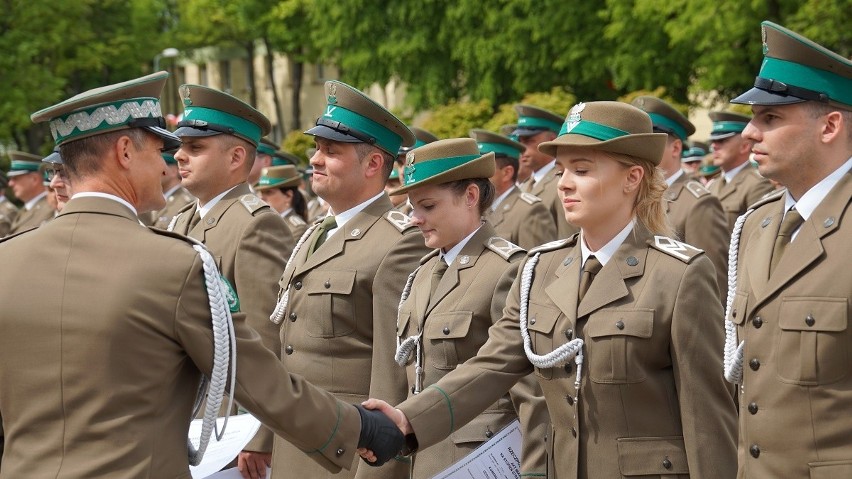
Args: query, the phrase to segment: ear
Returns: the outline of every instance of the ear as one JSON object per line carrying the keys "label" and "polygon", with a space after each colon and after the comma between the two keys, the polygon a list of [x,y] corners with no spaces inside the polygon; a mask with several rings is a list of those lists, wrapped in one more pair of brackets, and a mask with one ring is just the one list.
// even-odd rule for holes
{"label": "ear", "polygon": [[130,169],[133,156],[136,150],[129,136],[121,136],[114,144],[114,152],[120,166],[126,170]]}
{"label": "ear", "polygon": [[247,156],[247,151],[245,147],[241,144],[237,143],[236,145],[231,147],[229,153],[229,170],[234,171],[245,168],[247,172],[251,167],[246,166]]}
{"label": "ear", "polygon": [[838,111],[833,111],[824,116],[820,128],[820,140],[824,143],[831,143],[837,140],[838,138],[842,139],[846,136],[841,133],[847,131],[852,125],[847,124],[845,121],[844,115]]}
{"label": "ear", "polygon": [[465,203],[468,208],[472,208],[477,207],[479,202],[480,192],[479,187],[475,184],[472,183],[467,186],[465,193]]}
{"label": "ear", "polygon": [[672,141],[672,156],[675,157],[680,158],[682,154],[683,150],[683,143],[681,139],[677,138]]}
{"label": "ear", "polygon": [[[384,173],[384,159],[382,153],[376,148],[374,148],[366,157],[362,163],[364,166],[364,174],[366,178],[370,178],[381,177]],[[382,180],[384,182],[383,177]]]}
{"label": "ear", "polygon": [[624,187],[625,193],[630,194],[636,191],[645,175],[645,171],[643,167],[638,165],[632,165],[628,167]]}

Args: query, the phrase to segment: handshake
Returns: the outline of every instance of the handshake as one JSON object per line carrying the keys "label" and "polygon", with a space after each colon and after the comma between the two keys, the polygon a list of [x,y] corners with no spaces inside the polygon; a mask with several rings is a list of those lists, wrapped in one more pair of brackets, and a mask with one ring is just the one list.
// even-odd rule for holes
{"label": "handshake", "polygon": [[358,453],[369,465],[377,467],[382,465],[399,454],[404,448],[406,435],[413,432],[410,424],[404,414],[384,401],[375,399],[370,399],[359,405],[355,405],[359,412],[361,419],[361,430],[358,443]]}

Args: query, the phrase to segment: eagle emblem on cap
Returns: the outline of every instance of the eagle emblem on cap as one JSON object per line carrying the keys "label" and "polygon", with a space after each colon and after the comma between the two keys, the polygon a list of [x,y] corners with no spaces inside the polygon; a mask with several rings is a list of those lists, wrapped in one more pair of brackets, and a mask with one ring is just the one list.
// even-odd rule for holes
{"label": "eagle emblem on cap", "polygon": [[188,85],[183,85],[181,88],[181,95],[183,99],[184,106],[188,106],[192,105],[192,102],[190,96],[191,90]]}
{"label": "eagle emblem on cap", "polygon": [[573,106],[569,112],[566,118],[566,133],[570,133],[581,121],[581,113],[585,108],[586,104],[582,102]]}
{"label": "eagle emblem on cap", "polygon": [[406,166],[411,166],[414,164],[415,158],[414,152],[408,152],[406,155]]}
{"label": "eagle emblem on cap", "polygon": [[763,54],[765,55],[768,53],[769,49],[767,42],[767,36],[766,27],[762,25],[761,30],[762,44]]}
{"label": "eagle emblem on cap", "polygon": [[329,87],[329,94],[327,98],[329,104],[336,104],[336,91],[337,89],[336,84],[332,83]]}

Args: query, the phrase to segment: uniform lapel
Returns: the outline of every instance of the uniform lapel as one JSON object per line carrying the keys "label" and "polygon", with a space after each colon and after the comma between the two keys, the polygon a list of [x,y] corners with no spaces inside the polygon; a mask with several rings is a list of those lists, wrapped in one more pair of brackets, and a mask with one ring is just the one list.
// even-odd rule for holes
{"label": "uniform lapel", "polygon": [[550,299],[566,316],[573,326],[576,322],[577,314],[577,304],[579,283],[582,265],[581,251],[577,244],[560,264],[555,271],[555,278],[553,282],[545,287],[545,292]]}
{"label": "uniform lapel", "polygon": [[748,245],[744,253],[744,262],[748,271],[749,283],[756,296],[763,296],[768,280],[770,264],[775,238],[779,230],[782,217],[783,200],[775,205],[769,215],[763,218],[758,218],[762,227],[748,240]]}
{"label": "uniform lapel", "polygon": [[647,257],[648,243],[652,238],[650,234],[638,221],[624,242],[597,275],[585,295],[577,310],[577,317],[583,317],[598,309],[627,296],[629,292],[625,282],[626,279],[643,275]]}
{"label": "uniform lapel", "polygon": [[[417,277],[421,278],[418,283],[426,286],[420,289],[412,287],[412,294],[415,294],[415,299],[414,310],[417,316],[418,322],[420,328],[418,331],[422,330],[424,320],[426,316],[430,299],[428,294],[422,294],[422,292],[428,292],[430,285],[432,271],[439,257],[438,250],[434,250],[426,257],[430,257],[421,267]],[[416,293],[421,292],[421,294]]]}
{"label": "uniform lapel", "polygon": [[216,204],[195,226],[189,233],[190,237],[201,238],[202,243],[206,243],[208,231],[216,227],[219,223],[219,221],[226,211],[242,196],[246,194],[251,194],[251,191],[246,183],[242,183],[231,190],[220,200]]}
{"label": "uniform lapel", "polygon": [[486,224],[481,227],[467,243],[444,274],[433,296],[430,300],[427,310],[427,314],[444,298],[459,285],[460,271],[473,267],[484,249],[484,245],[489,238],[495,235],[493,229],[490,225]]}

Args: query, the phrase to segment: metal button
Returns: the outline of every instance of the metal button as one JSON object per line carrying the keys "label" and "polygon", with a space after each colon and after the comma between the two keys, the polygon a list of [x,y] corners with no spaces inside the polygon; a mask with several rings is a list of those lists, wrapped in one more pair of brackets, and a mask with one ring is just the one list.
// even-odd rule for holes
{"label": "metal button", "polygon": [[326,280],[324,284],[324,286],[326,289],[330,288],[331,284],[329,280]]}
{"label": "metal button", "polygon": [[450,328],[448,327],[444,327],[443,330],[442,329],[444,335],[449,335],[450,333]]}
{"label": "metal button", "polygon": [[571,429],[572,436],[576,438],[577,436],[577,432],[575,428],[573,426]]}
{"label": "metal button", "polygon": [[626,259],[626,263],[630,266],[634,266],[638,265],[639,262],[637,258],[633,256],[631,256]]}
{"label": "metal button", "polygon": [[302,283],[301,281],[297,281],[294,283],[294,287],[296,290],[300,290],[302,287]]}
{"label": "metal button", "polygon": [[835,222],[835,218],[833,217],[828,217],[824,222],[824,227],[827,228],[831,227]]}
{"label": "metal button", "polygon": [[623,321],[620,320],[616,322],[616,326],[619,330],[623,330],[625,326]]}
{"label": "metal button", "polygon": [[574,400],[573,396],[569,395],[566,395],[566,400],[569,405],[569,406],[573,406],[575,401]]}
{"label": "metal button", "polygon": [[815,323],[815,318],[809,313],[805,319],[805,324],[806,322],[807,326],[812,327]]}
{"label": "metal button", "polygon": [[750,360],[749,365],[752,370],[757,371],[760,367],[760,361],[755,358]]}
{"label": "metal button", "polygon": [[360,235],[361,233],[360,229],[356,228],[352,230],[350,234],[352,237],[356,237]]}
{"label": "metal button", "polygon": [[287,355],[291,355],[293,352],[293,348],[291,345],[287,345],[285,348],[285,352]]}
{"label": "metal button", "polygon": [[568,257],[563,261],[563,265],[566,266],[570,265],[573,261],[573,257]]}
{"label": "metal button", "polygon": [[531,318],[529,322],[530,322],[531,325],[534,325],[536,322],[536,317],[532,317],[534,318]]}
{"label": "metal button", "polygon": [[667,458],[665,458],[662,462],[662,466],[666,469],[670,469],[672,466],[672,462]]}
{"label": "metal button", "polygon": [[216,219],[211,217],[206,220],[206,223],[209,225],[213,225],[216,221]]}
{"label": "metal button", "polygon": [[760,449],[756,444],[754,444],[749,447],[750,455],[757,459],[760,454]]}
{"label": "metal button", "polygon": [[339,448],[335,451],[335,452],[338,457],[342,456],[345,452],[345,448],[341,448],[343,447]]}
{"label": "metal button", "polygon": [[295,322],[297,318],[297,314],[295,312],[291,312],[289,316],[289,318],[291,322]]}
{"label": "metal button", "polygon": [[565,334],[566,339],[571,340],[573,336],[573,331],[572,329],[568,329],[564,331],[564,336]]}
{"label": "metal button", "polygon": [[564,365],[564,370],[567,374],[571,374],[572,372],[572,366],[570,363]]}
{"label": "metal button", "polygon": [[465,265],[469,263],[470,262],[470,258],[468,255],[464,255],[459,258],[459,261],[461,265]]}
{"label": "metal button", "polygon": [[748,411],[753,415],[757,413],[759,408],[758,409],[758,405],[754,402],[751,402],[748,406]]}
{"label": "metal button", "polygon": [[761,227],[765,228],[767,226],[771,223],[771,217],[765,217],[761,224]]}
{"label": "metal button", "polygon": [[738,310],[734,309],[732,311],[732,318],[736,318],[737,316],[737,311]]}
{"label": "metal button", "polygon": [[762,318],[760,316],[756,316],[756,317],[752,319],[752,323],[755,328],[759,328],[762,326],[763,322]]}
{"label": "metal button", "polygon": [[493,436],[493,432],[491,430],[487,429],[485,433],[486,438],[491,438]]}

